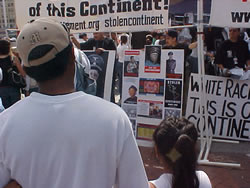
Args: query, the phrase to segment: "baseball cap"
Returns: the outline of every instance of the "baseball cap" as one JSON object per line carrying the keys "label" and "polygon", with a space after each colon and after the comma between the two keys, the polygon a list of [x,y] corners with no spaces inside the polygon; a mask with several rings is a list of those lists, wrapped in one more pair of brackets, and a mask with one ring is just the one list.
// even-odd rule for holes
{"label": "baseball cap", "polygon": [[29,67],[41,65],[48,62],[56,57],[57,54],[61,52],[67,47],[69,46],[70,42],[69,32],[66,26],[62,24],[54,19],[50,18],[41,18],[34,21],[27,23],[23,28],[17,39],[17,49],[25,67]]}
{"label": "baseball cap", "polygon": [[167,54],[169,55],[173,55],[173,52],[171,51]]}

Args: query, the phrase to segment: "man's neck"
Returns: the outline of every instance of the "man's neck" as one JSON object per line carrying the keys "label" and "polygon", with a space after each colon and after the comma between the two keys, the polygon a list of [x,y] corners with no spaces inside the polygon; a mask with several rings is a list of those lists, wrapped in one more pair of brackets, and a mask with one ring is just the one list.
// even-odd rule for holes
{"label": "man's neck", "polygon": [[66,81],[58,80],[49,80],[51,81],[42,82],[44,83],[39,83],[40,93],[48,95],[62,95],[71,93],[75,92],[74,85],[75,84]]}
{"label": "man's neck", "polygon": [[230,41],[234,43],[238,42],[238,39],[231,38]]}

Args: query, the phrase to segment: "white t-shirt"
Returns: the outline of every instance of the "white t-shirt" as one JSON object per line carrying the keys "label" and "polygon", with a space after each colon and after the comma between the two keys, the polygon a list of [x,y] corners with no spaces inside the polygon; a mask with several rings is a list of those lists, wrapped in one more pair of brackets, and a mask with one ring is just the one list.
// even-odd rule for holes
{"label": "white t-shirt", "polygon": [[115,183],[118,188],[136,188],[148,186],[146,175],[136,142],[134,137],[129,119],[123,110],[116,105],[99,98],[80,92],[65,95],[49,96],[34,92],[28,97],[18,102],[7,110],[0,114],[0,187],[3,187],[10,179],[14,179],[25,188],[78,188],[82,187],[93,188],[111,188]]}
{"label": "white t-shirt", "polygon": [[128,45],[124,44],[123,45],[119,44],[117,48],[117,51],[118,61],[122,63],[124,62],[125,54],[125,50],[128,50],[129,49]]}
{"label": "white t-shirt", "polygon": [[[149,181],[157,187],[155,188],[172,188],[172,174],[166,173],[164,174],[162,174],[157,180]],[[199,188],[212,188],[211,183],[206,173],[202,171],[196,171],[197,176],[199,181]]]}

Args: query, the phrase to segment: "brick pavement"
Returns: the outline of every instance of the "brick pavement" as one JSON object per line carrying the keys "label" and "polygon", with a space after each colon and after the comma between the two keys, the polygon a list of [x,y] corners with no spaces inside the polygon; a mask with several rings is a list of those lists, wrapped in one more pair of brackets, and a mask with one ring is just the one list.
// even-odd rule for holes
{"label": "brick pavement", "polygon": [[[216,153],[212,152],[209,155],[209,160],[215,162],[232,162],[241,164],[241,168],[218,167],[210,166],[198,166],[198,169],[205,171],[208,175],[211,181],[213,188],[250,188],[250,155],[248,156],[244,153],[216,152]],[[147,174],[147,175],[150,180],[158,178],[163,172],[163,169],[160,163],[155,159],[153,149],[151,148],[140,147],[140,152],[141,152]],[[250,143],[249,146],[250,148]]]}

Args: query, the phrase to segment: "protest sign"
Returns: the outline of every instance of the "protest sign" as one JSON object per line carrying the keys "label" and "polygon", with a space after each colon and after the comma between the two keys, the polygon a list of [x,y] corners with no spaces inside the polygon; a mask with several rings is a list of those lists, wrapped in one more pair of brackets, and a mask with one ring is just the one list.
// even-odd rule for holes
{"label": "protest sign", "polygon": [[[163,50],[157,46],[152,47],[147,45],[145,51],[135,50],[125,51],[125,55],[122,94],[122,107],[128,115],[133,127],[134,132],[138,143],[141,146],[152,147],[152,136],[155,129],[166,116],[180,117],[182,109],[182,97],[184,62],[184,50],[178,50],[174,49],[168,50]],[[169,67],[171,68],[171,73],[167,72]],[[147,54],[148,50],[151,53]],[[145,62],[150,60],[152,62]]]}
{"label": "protest sign", "polygon": [[[210,24],[214,26],[225,27],[230,27],[241,28],[239,27],[245,28],[249,28],[250,20],[250,1],[248,0],[212,0],[212,4],[210,20]],[[222,9],[221,9],[223,6],[223,12]]]}
{"label": "protest sign", "polygon": [[107,32],[114,31],[118,32],[131,31],[151,30],[160,29],[166,29],[168,24],[168,7],[169,3],[168,0],[130,0],[126,1],[116,0],[76,0],[72,1],[64,0],[15,0],[16,12],[16,17],[18,28],[21,29],[25,23],[40,17],[54,17],[61,22],[66,24],[70,29],[72,33],[87,32]]}
{"label": "protest sign", "polygon": [[106,100],[110,101],[111,99],[112,86],[113,72],[115,60],[115,51],[105,51],[101,54],[99,55],[94,52],[96,51],[84,51],[88,58],[90,62],[90,66],[91,66],[89,75],[91,76],[89,77],[96,81],[97,85],[96,97],[97,96],[103,98]]}
{"label": "protest sign", "polygon": [[[209,131],[214,137],[231,139],[236,140],[241,140],[250,141],[250,90],[249,81],[245,80],[238,80],[229,78],[212,76],[207,75],[205,78],[205,87],[207,95],[206,96],[207,101],[206,105],[208,114],[208,123]],[[198,130],[199,131],[205,128],[204,125],[199,125],[200,119],[200,112],[203,109],[200,109],[199,93],[200,91],[200,80],[198,74],[192,74],[190,79],[189,94],[186,114],[186,118],[188,119],[196,125]]]}

